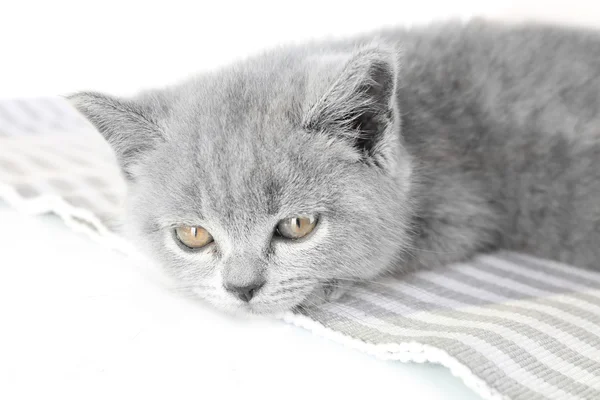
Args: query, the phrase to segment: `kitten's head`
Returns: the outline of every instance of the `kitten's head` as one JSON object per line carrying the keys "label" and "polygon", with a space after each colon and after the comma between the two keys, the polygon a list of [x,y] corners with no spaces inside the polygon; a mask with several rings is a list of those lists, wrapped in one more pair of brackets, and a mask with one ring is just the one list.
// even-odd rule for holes
{"label": "kitten's head", "polygon": [[129,184],[127,231],[138,245],[157,259],[186,286],[221,309],[271,313],[292,309],[332,282],[343,282],[371,278],[388,268],[407,241],[411,163],[400,141],[399,107],[396,103],[397,61],[395,52],[373,47],[349,52],[334,51],[311,56],[308,51],[268,54],[201,77],[180,86],[126,100],[93,93],[82,93],[70,97],[78,109],[95,125],[113,147]]}

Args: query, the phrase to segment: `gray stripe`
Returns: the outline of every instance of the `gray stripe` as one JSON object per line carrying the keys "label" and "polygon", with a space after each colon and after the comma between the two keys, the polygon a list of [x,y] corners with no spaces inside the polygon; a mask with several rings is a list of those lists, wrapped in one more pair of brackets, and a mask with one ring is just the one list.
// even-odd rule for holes
{"label": "gray stripe", "polygon": [[[461,295],[472,304],[484,306],[490,308],[517,313],[548,322],[568,332],[593,347],[599,347],[600,339],[600,329],[597,333],[591,331],[585,330],[570,323],[555,317],[545,312],[526,308],[514,305],[506,306],[508,305],[493,303],[488,303],[466,294]],[[481,280],[463,273],[457,269],[448,270],[448,272],[445,277],[471,286],[476,287],[509,299],[521,299],[525,297],[522,294],[504,286],[488,281]],[[586,320],[600,326],[600,316],[578,308],[550,299],[534,298],[535,303],[552,307]],[[445,292],[450,289],[444,288]]]}
{"label": "gray stripe", "polygon": [[72,146],[59,148],[52,143],[40,143],[40,146],[46,151],[48,156],[57,158],[61,158],[66,160],[73,164],[73,168],[80,170],[80,169],[93,167],[93,163],[97,161],[97,159],[86,159],[81,153],[77,153],[73,151]]}
{"label": "gray stripe", "polygon": [[[487,322],[498,324],[514,330],[539,343],[543,348],[564,360],[581,368],[595,375],[600,377],[600,365],[582,354],[571,349],[556,339],[529,325],[521,322],[509,320],[503,317],[484,316],[467,312],[433,303],[427,303],[417,300],[417,307],[429,310],[434,314],[445,315],[465,320]],[[421,278],[411,279],[418,287],[437,294],[444,293],[443,296],[469,304],[479,303],[489,309],[490,305],[481,300],[462,293],[457,292]],[[494,309],[528,316],[547,323],[578,338],[584,331],[572,325],[570,331],[559,326],[565,322],[546,314],[542,319],[530,312],[522,312],[528,310],[517,307],[498,305]],[[587,342],[590,346],[600,348],[600,340],[596,341],[592,340],[592,344]],[[380,289],[379,294],[387,296]],[[388,298],[393,299],[396,294]],[[406,301],[398,300],[404,303]]]}
{"label": "gray stripe", "polygon": [[321,309],[307,313],[309,317],[336,331],[343,332],[354,338],[373,344],[393,343],[397,344],[415,342],[441,349],[470,369],[474,374],[480,377],[492,388],[514,400],[543,400],[545,397],[509,377],[495,364],[479,352],[455,339],[424,336],[415,337],[402,335],[394,335],[379,331],[371,325],[363,323],[352,317],[348,317]]}
{"label": "gray stripe", "polygon": [[[16,121],[15,120],[11,113],[8,112],[4,106],[3,108],[3,102],[0,102],[0,118],[4,119],[7,122],[12,125],[14,125]],[[6,128],[5,125],[3,128],[7,129]]]}
{"label": "gray stripe", "polygon": [[54,115],[57,121],[61,121],[62,124],[68,126],[72,124],[74,129],[81,130],[81,132],[91,131],[95,131],[83,116],[77,112],[73,106],[66,100],[62,98],[43,98],[39,100],[45,108],[50,110]]}
{"label": "gray stripe", "polygon": [[510,358],[523,369],[549,384],[575,395],[588,395],[600,399],[600,391],[579,382],[545,365],[527,351],[527,349],[512,341],[492,331],[480,328],[470,327],[459,327],[436,323],[424,322],[406,317],[380,307],[364,299],[357,299],[348,295],[344,303],[354,308],[375,316],[397,326],[410,329],[434,331],[442,333],[460,333],[473,336],[498,349]]}
{"label": "gray stripe", "polygon": [[74,116],[79,116],[73,108],[71,115],[66,116],[62,108],[58,106],[59,103],[65,101],[59,98],[41,98],[40,101],[44,107],[52,112],[55,116],[57,120],[78,119]]}
{"label": "gray stripe", "polygon": [[11,114],[2,106],[2,102],[0,102],[0,134],[3,136],[10,136],[11,132],[14,128],[15,121]]}
{"label": "gray stripe", "polygon": [[[7,121],[8,125],[3,126],[4,129],[8,134],[21,133],[27,132],[28,134],[35,133],[39,133],[39,129],[30,123],[30,118],[26,118],[24,115],[20,115],[20,111],[15,114],[11,109],[12,108],[5,105],[9,102],[4,102],[4,104],[0,103],[0,117]],[[12,107],[18,108],[22,113],[23,108],[19,106],[19,102],[15,101],[11,101]]]}
{"label": "gray stripe", "polygon": [[[540,361],[540,364],[544,364],[546,369],[555,370],[560,373],[579,383],[586,384],[588,383],[597,390],[599,381],[596,377],[597,375],[590,372],[578,365],[579,361],[576,353],[575,359],[571,361],[571,366],[564,364],[566,357],[560,354],[550,351],[550,354],[560,358],[562,366],[559,368],[554,366],[552,359],[547,359],[545,354],[541,352],[542,348],[538,351],[536,351],[537,357],[536,359]],[[460,326],[461,321],[464,321],[464,325],[471,325],[479,323],[478,321],[473,322],[472,319],[484,321],[489,319],[488,317],[478,318],[470,318],[465,319],[455,318],[456,314],[462,314],[459,312],[455,313],[449,308],[449,313],[438,312],[437,314],[426,311],[420,314],[427,316],[427,321],[423,321],[419,318],[423,323],[438,323],[447,326]],[[534,343],[538,340],[542,341],[552,338],[539,332],[533,338],[516,329],[511,329],[513,333],[507,332],[502,332],[501,326],[505,329],[510,329],[510,326],[515,325],[519,328],[520,323],[516,322],[517,323],[510,323],[508,328],[501,324],[496,330],[492,327],[485,327],[469,326],[469,328],[478,329],[495,332],[511,339],[511,341],[517,342],[524,348],[532,349],[532,345],[525,342],[522,343],[518,337],[517,339],[517,334],[525,336]],[[387,308],[386,304],[402,304],[402,302],[398,301],[383,301],[377,297],[377,300],[371,300],[369,294],[368,297],[360,296],[362,300],[375,302],[376,303],[381,303],[380,307]],[[418,309],[427,308],[427,304],[426,304],[424,308],[422,303],[417,305]],[[410,297],[404,301],[404,303],[413,301]],[[440,315],[439,321],[435,321],[435,315]],[[446,322],[443,318],[453,318],[453,320]],[[396,311],[392,307],[388,312],[392,312]],[[423,289],[419,287],[416,291],[420,291]],[[536,357],[533,353],[532,352],[532,357]],[[585,363],[585,359],[580,362]],[[547,361],[544,363],[541,362],[543,360]],[[538,342],[536,347],[540,345]],[[568,347],[567,351],[571,351]],[[578,367],[575,371],[574,367]],[[543,351],[548,352],[548,350]]]}
{"label": "gray stripe", "polygon": [[[529,270],[534,270],[538,272],[542,272],[577,284],[596,289],[600,289],[600,282],[596,282],[592,280],[587,280],[577,275],[568,273],[570,272],[565,269],[564,272],[554,268],[548,268],[548,265],[542,260],[538,260],[531,257],[525,257],[516,253],[503,252],[503,253],[498,254],[498,258],[501,258],[513,264],[526,266]],[[569,267],[573,269],[577,267]]]}
{"label": "gray stripe", "polygon": [[25,173],[21,166],[10,159],[0,158],[0,169],[14,176],[25,175]]}
{"label": "gray stripe", "polygon": [[539,281],[518,273],[504,270],[493,265],[483,259],[476,259],[473,263],[477,264],[484,271],[527,285],[536,289],[548,292],[554,294],[567,294],[580,300],[588,303],[594,306],[598,307],[598,298],[589,295],[585,293],[570,291],[564,288],[556,286],[546,282]]}
{"label": "gray stripe", "polygon": [[27,102],[22,100],[15,100],[14,103],[26,114],[28,118],[34,121],[39,121],[42,119],[41,118],[40,114],[31,107],[31,102]]}
{"label": "gray stripe", "polygon": [[[31,120],[35,122],[36,126],[40,127],[44,130],[49,129],[66,131],[68,128],[65,124],[65,118],[57,118],[57,116],[52,114],[53,108],[49,107],[43,102],[38,99],[29,101],[17,100],[15,102]],[[39,129],[35,129],[35,133],[45,133]],[[44,110],[40,113],[40,109]]]}
{"label": "gray stripe", "polygon": [[[537,271],[520,264],[515,264],[509,261],[497,257],[483,256],[479,258],[484,262],[504,271],[512,272],[519,275],[523,275],[535,281],[540,281],[552,286],[560,288],[564,291],[571,292],[580,292],[589,295],[593,300],[594,305],[600,314],[600,307],[597,306],[600,302],[600,296],[599,291],[592,282],[599,284],[598,277],[593,274],[587,278],[591,282],[583,285],[552,275],[542,271]],[[572,268],[573,275],[577,275],[575,268]],[[559,269],[560,267],[555,266],[554,269]]]}

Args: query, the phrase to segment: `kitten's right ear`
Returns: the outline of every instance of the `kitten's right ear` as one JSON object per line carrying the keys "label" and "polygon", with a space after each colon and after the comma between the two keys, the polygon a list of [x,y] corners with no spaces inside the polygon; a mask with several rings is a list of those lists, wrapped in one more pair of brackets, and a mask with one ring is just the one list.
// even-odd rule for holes
{"label": "kitten's right ear", "polygon": [[124,175],[131,181],[135,178],[135,167],[148,151],[152,150],[158,143],[165,140],[157,120],[156,109],[131,100],[125,100],[93,92],[81,92],[67,97],[68,99],[80,113],[84,115],[87,119],[104,137],[114,150]]}
{"label": "kitten's right ear", "polygon": [[[329,60],[333,68],[327,70],[324,75],[329,74],[330,85],[304,116],[303,127],[310,131],[321,132],[349,143],[358,152],[361,161],[369,165],[376,166],[388,171],[396,170],[398,141],[400,126],[400,118],[396,95],[398,68],[398,54],[396,50],[385,45],[371,45],[344,57],[333,58]],[[338,64],[336,69],[335,60]]]}

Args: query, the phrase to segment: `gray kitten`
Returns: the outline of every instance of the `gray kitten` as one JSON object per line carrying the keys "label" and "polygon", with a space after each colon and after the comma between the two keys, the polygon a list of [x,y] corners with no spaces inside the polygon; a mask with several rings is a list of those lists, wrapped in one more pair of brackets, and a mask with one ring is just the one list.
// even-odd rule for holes
{"label": "gray kitten", "polygon": [[466,24],[449,23],[408,30],[390,30],[342,41],[331,41],[277,49],[170,88],[144,93],[133,99],[119,99],[95,93],[81,93],[70,97],[78,109],[97,127],[114,149],[129,183],[127,230],[136,242],[202,298],[225,310],[273,313],[338,297],[349,283],[367,280],[387,272],[438,266],[466,259],[479,252],[508,248],[585,267],[597,267],[600,253],[600,33],[535,25],[505,26],[475,20]]}

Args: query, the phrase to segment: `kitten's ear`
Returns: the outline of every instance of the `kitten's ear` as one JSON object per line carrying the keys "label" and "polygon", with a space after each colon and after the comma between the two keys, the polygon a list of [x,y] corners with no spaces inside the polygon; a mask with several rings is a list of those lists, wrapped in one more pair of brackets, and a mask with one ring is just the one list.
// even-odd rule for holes
{"label": "kitten's ear", "polygon": [[309,111],[304,119],[304,128],[311,130],[318,131],[337,136],[350,142],[360,153],[363,162],[384,168],[388,167],[393,155],[393,149],[398,140],[399,118],[396,98],[397,72],[398,67],[397,54],[394,50],[380,47],[373,47],[356,52],[346,63],[342,70],[326,92]]}
{"label": "kitten's ear", "polygon": [[81,92],[67,97],[72,104],[79,110],[104,137],[114,150],[123,172],[126,177],[132,181],[135,177],[135,167],[147,152],[153,149],[157,144],[165,139],[157,123],[159,109],[147,103],[136,102],[132,100],[125,100],[93,92]]}

